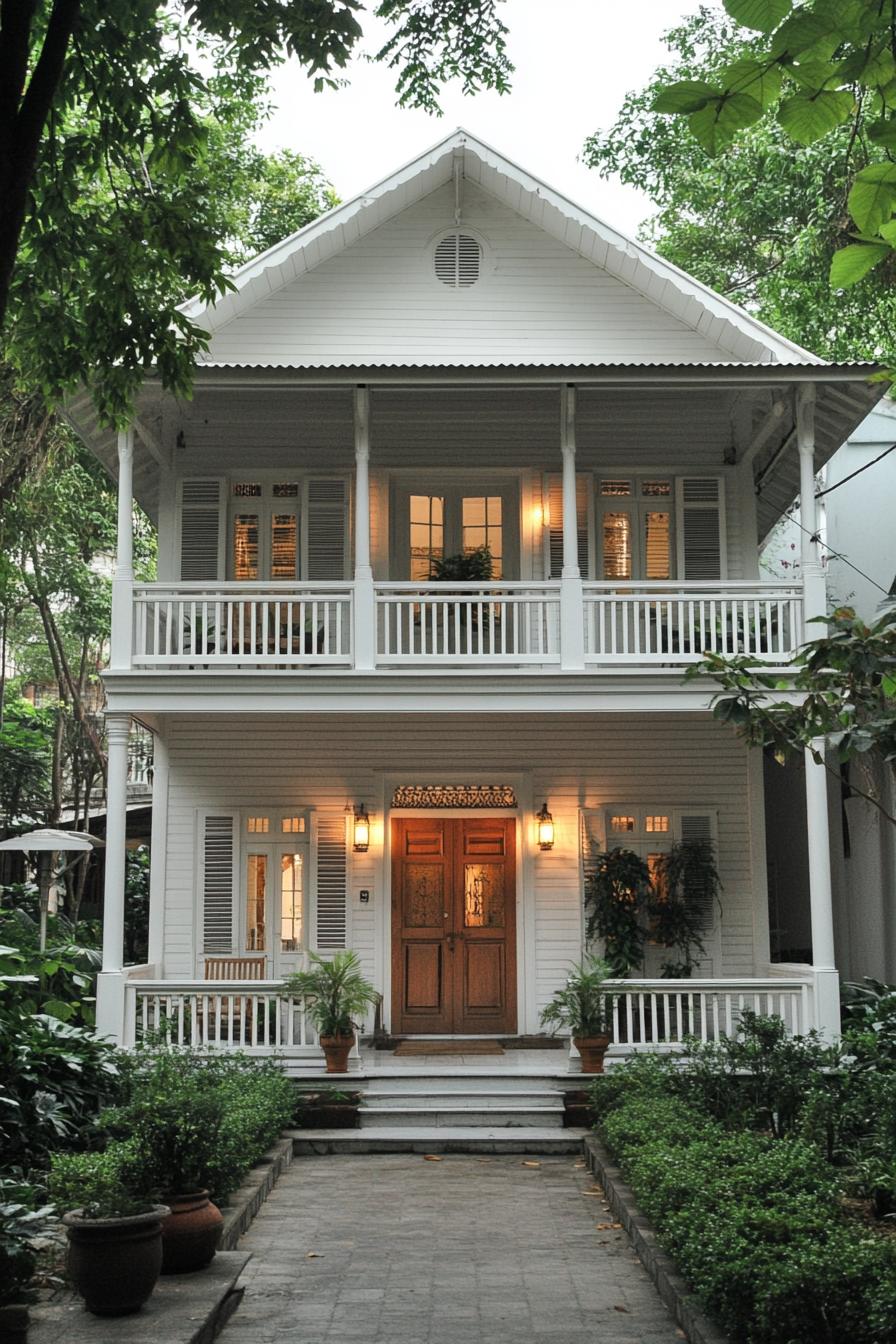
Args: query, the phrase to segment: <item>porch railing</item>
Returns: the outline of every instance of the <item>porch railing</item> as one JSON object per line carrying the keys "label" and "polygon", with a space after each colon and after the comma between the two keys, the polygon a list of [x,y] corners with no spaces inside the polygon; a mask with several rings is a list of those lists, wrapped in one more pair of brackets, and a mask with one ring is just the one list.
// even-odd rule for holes
{"label": "porch railing", "polygon": [[353,585],[347,582],[326,585],[242,582],[216,585],[194,583],[137,585],[134,589],[134,664],[177,667],[351,665]]}
{"label": "porch railing", "polygon": [[699,661],[708,653],[752,655],[778,667],[791,657],[803,641],[803,591],[801,586],[750,582],[687,584],[668,582],[614,584],[589,582],[584,585],[586,662],[597,664],[687,664]]}
{"label": "porch railing", "polygon": [[737,1034],[743,1011],[750,1010],[762,1015],[776,1015],[782,1019],[789,1035],[803,1034],[813,1026],[812,987],[809,978],[772,978],[722,979],[639,979],[607,982],[607,987],[617,994],[613,1010],[613,1047],[626,1052],[676,1049],[690,1036],[706,1042]]}
{"label": "porch railing", "polygon": [[435,664],[456,663],[551,664],[560,661],[559,630],[560,587],[553,582],[525,584],[517,583],[484,584],[456,583],[422,586],[418,583],[379,583],[375,586],[377,613],[377,662],[384,664]]}
{"label": "porch railing", "polygon": [[299,1003],[291,997],[283,997],[281,981],[227,981],[181,980],[173,981],[130,979],[126,985],[126,1023],[124,1044],[129,1047],[147,1041],[202,1048],[239,1050],[254,1054],[293,1053],[301,1052],[318,1053],[317,1037]]}
{"label": "porch railing", "polygon": [[[797,585],[755,582],[682,583],[677,581],[623,584],[584,582],[581,603],[561,590],[560,581],[475,583],[349,582],[329,583],[133,584],[132,628],[123,649],[113,620],[113,667],[248,670],[264,668],[505,667],[582,668],[582,644],[586,671],[605,666],[686,667],[711,652],[752,655],[773,668],[785,665],[803,641],[803,589]],[[561,611],[561,601],[574,602],[574,609]]]}

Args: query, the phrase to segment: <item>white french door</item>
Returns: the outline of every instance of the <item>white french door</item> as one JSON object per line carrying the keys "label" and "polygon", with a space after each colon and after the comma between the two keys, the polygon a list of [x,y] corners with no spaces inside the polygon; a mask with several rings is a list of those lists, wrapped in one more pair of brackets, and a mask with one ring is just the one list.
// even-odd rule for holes
{"label": "white french door", "polygon": [[300,969],[307,940],[309,851],[305,818],[279,818],[280,835],[272,834],[270,817],[265,816],[247,817],[241,855],[242,877],[242,898],[241,943],[245,955],[263,955],[267,963],[266,970],[269,977],[280,978]]}
{"label": "white french door", "polygon": [[515,579],[519,571],[518,487],[516,481],[490,480],[460,482],[428,478],[424,481],[401,482],[395,488],[395,518],[392,573],[395,578],[425,581],[431,577],[433,562],[460,554],[469,555],[481,548],[488,548],[492,562],[492,579]]}

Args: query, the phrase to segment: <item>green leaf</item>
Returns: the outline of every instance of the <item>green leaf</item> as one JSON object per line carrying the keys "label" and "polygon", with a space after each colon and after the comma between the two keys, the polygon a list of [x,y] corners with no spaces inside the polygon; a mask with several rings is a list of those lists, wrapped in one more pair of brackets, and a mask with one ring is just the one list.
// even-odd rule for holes
{"label": "green leaf", "polygon": [[726,12],[737,22],[745,26],[764,33],[772,32],[791,12],[792,8],[791,0],[725,0],[724,5]]}
{"label": "green leaf", "polygon": [[883,674],[881,681],[881,687],[885,696],[891,698],[896,698],[896,674]]}
{"label": "green leaf", "polygon": [[821,138],[848,118],[854,110],[855,102],[853,95],[845,91],[822,91],[814,94],[800,93],[784,100],[780,107],[778,117],[783,129],[798,143],[807,145]]}
{"label": "green leaf", "polygon": [[68,1021],[74,1014],[76,1009],[72,1004],[56,999],[50,999],[43,1004],[43,1012],[61,1021]]}
{"label": "green leaf", "polygon": [[758,121],[763,115],[762,105],[746,93],[736,93],[714,99],[689,116],[689,125],[700,144],[712,155],[717,154],[731,142],[739,130]]}
{"label": "green leaf", "polygon": [[896,120],[887,119],[869,124],[865,128],[870,139],[877,144],[889,149],[896,148]]}
{"label": "green leaf", "polygon": [[870,165],[859,172],[856,176],[848,197],[848,207],[851,215],[862,232],[876,234],[883,223],[889,219],[896,203],[896,164],[885,162]]}
{"label": "green leaf", "polygon": [[891,253],[891,248],[885,244],[859,244],[850,244],[836,252],[832,259],[830,271],[830,285],[836,289],[847,288],[855,284]]}
{"label": "green leaf", "polygon": [[745,57],[733,62],[723,69],[721,75],[726,91],[747,93],[754,98],[766,109],[773,105],[779,97],[782,83],[782,71],[778,65]]}
{"label": "green leaf", "polygon": [[835,20],[814,14],[803,8],[793,13],[774,35],[769,52],[774,58],[795,57],[814,49],[816,57],[829,58],[837,48],[840,40],[838,26]]}
{"label": "green leaf", "polygon": [[697,80],[687,80],[677,82],[660,91],[654,99],[651,105],[653,111],[661,113],[680,113],[693,112],[704,106],[707,100],[719,96],[720,90],[706,82]]}

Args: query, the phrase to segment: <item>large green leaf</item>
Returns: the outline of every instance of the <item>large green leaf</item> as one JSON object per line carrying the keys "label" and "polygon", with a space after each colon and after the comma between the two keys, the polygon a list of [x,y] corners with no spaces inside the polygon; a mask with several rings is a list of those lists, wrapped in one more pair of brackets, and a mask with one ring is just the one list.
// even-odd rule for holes
{"label": "large green leaf", "polygon": [[821,138],[847,119],[853,113],[855,102],[853,95],[845,91],[823,91],[815,94],[800,93],[784,100],[781,104],[778,115],[781,125],[791,138],[801,144],[809,144]]}
{"label": "large green leaf", "polygon": [[885,244],[872,244],[859,243],[848,245],[835,253],[832,259],[830,271],[830,282],[833,288],[838,289],[848,288],[858,282],[886,257],[891,254],[891,248]]}
{"label": "large green leaf", "polygon": [[774,35],[770,47],[770,53],[774,58],[795,57],[811,51],[816,58],[828,59],[838,47],[840,40],[840,33],[836,20],[812,13],[803,8],[791,15]]}
{"label": "large green leaf", "polygon": [[896,248],[896,220],[891,220],[881,225],[878,231],[880,235],[892,248]]}
{"label": "large green leaf", "polygon": [[848,197],[848,207],[852,217],[862,233],[876,234],[883,223],[889,219],[896,204],[896,164],[885,162],[869,165],[857,174]]}
{"label": "large green leaf", "polygon": [[733,62],[722,70],[721,75],[726,91],[747,93],[754,98],[766,109],[773,105],[779,97],[782,83],[782,70],[777,64],[745,57]]}
{"label": "large green leaf", "polygon": [[884,119],[867,125],[865,129],[870,139],[888,149],[896,148],[896,119]]}
{"label": "large green leaf", "polygon": [[735,93],[708,101],[705,106],[692,113],[689,118],[689,125],[700,144],[712,155],[718,154],[732,141],[739,130],[760,120],[763,114],[762,105],[746,93]]}
{"label": "large green leaf", "polygon": [[653,111],[663,113],[679,113],[692,112],[704,106],[709,98],[719,97],[721,90],[703,81],[687,80],[677,82],[664,89],[655,97],[651,106]]}
{"label": "large green leaf", "polygon": [[745,26],[764,33],[772,32],[791,12],[792,8],[791,0],[725,0],[724,7],[728,14],[737,22]]}

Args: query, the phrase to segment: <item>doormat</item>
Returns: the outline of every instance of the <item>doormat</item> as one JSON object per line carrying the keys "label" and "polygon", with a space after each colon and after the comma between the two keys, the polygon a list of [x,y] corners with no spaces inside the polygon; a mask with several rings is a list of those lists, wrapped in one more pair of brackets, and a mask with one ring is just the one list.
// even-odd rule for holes
{"label": "doormat", "polygon": [[395,1049],[395,1056],[447,1055],[464,1054],[503,1055],[504,1051],[500,1042],[487,1040],[404,1040]]}

